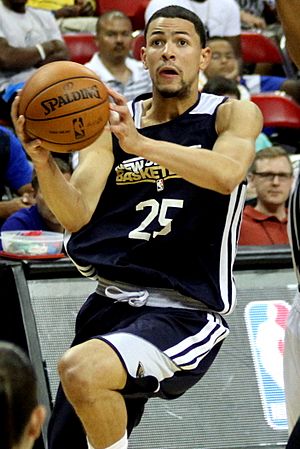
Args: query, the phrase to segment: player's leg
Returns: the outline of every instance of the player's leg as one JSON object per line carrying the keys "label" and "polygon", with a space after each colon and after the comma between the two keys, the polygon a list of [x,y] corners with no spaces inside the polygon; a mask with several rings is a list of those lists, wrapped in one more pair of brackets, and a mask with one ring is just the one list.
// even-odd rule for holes
{"label": "player's leg", "polygon": [[48,427],[48,449],[87,449],[86,434],[80,421],[72,406],[67,400],[60,384],[56,397],[54,407],[51,414]]}
{"label": "player's leg", "polygon": [[[51,414],[48,429],[48,449],[87,449],[87,443],[86,434],[77,414],[65,396],[62,387],[60,386],[57,394],[53,410]],[[128,417],[127,430],[128,437],[129,437],[134,427],[138,425],[144,412],[144,408],[147,398],[125,397],[126,408]]]}
{"label": "player's leg", "polygon": [[102,449],[110,447],[123,438],[125,444],[119,447],[125,448],[127,444],[126,430],[127,424],[127,415],[125,402],[123,396],[118,392],[126,385],[127,374],[116,352],[106,343],[97,339],[93,339],[75,346],[67,351],[59,362],[59,371],[63,389],[67,398],[74,408],[84,427],[91,446],[95,449]]}

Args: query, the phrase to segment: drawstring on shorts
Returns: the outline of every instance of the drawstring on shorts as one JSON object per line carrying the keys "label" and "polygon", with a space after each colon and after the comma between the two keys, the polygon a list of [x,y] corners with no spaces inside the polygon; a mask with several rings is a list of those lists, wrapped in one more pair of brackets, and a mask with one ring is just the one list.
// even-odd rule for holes
{"label": "drawstring on shorts", "polygon": [[126,291],[116,286],[111,285],[105,288],[105,295],[110,298],[115,299],[115,302],[126,302],[130,305],[134,307],[140,307],[146,305],[149,294],[148,290],[132,291]]}

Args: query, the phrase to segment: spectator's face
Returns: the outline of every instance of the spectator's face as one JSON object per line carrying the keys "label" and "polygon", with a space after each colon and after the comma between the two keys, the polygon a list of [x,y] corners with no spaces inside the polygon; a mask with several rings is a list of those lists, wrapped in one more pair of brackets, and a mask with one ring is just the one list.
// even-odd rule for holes
{"label": "spectator's face", "polygon": [[235,56],[234,51],[230,43],[225,40],[217,40],[209,42],[208,44],[212,51],[211,60],[205,72],[208,79],[214,76],[222,76],[226,78],[232,79],[236,79],[238,72],[238,62]]}
{"label": "spectator's face", "polygon": [[128,55],[131,47],[132,37],[132,28],[130,20],[125,18],[113,18],[109,19],[104,19],[101,23],[100,29],[97,34],[97,42],[100,54],[103,59],[114,62],[123,62]]}
{"label": "spectator's face", "polygon": [[28,0],[2,0],[3,3],[7,8],[12,10],[18,13],[25,13],[25,8],[27,1]]}
{"label": "spectator's face", "polygon": [[[293,180],[292,173],[292,169],[286,157],[281,156],[272,159],[266,158],[257,161],[255,170],[256,174],[252,174],[251,180],[256,191],[258,200],[269,207],[275,206],[279,206],[285,203],[288,198]],[[265,175],[269,173],[269,177]],[[278,176],[271,176],[276,174]]]}
{"label": "spectator's face", "polygon": [[210,51],[208,48],[202,49],[199,36],[195,29],[194,24],[187,20],[179,18],[167,18],[161,17],[152,21],[149,26],[147,33],[147,37],[146,48],[142,49],[142,58],[145,66],[149,71],[154,87],[154,91],[157,91],[162,97],[167,98],[177,97],[182,98],[188,97],[191,91],[197,92],[198,87],[199,70],[205,68],[208,62],[210,55]]}

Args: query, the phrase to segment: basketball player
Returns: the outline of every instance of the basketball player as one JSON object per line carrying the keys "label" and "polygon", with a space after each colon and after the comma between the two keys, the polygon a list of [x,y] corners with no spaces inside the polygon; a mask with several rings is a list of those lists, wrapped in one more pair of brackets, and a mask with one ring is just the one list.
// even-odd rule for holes
{"label": "basketball player", "polygon": [[44,406],[38,404],[37,397],[37,383],[35,373],[27,356],[22,350],[13,344],[5,342],[0,342],[0,433],[1,449],[32,449],[35,441],[39,436],[41,432],[41,427],[45,418],[45,410]]}
{"label": "basketball player", "polygon": [[[16,129],[35,166],[43,194],[55,214],[69,232],[66,238],[67,251],[81,273],[98,281],[97,290],[86,301],[77,317],[76,336],[71,349],[64,354],[59,363],[61,383],[49,428],[49,449],[124,449],[128,447],[128,437],[141,418],[145,403],[152,397],[175,399],[200,380],[212,363],[229,331],[224,317],[235,309],[236,295],[232,272],[246,185],[245,178],[255,153],[255,140],[262,127],[262,117],[257,107],[249,101],[227,100],[223,97],[198,93],[198,74],[209,64],[210,50],[206,46],[204,27],[197,15],[180,6],[170,6],[157,11],[149,21],[145,31],[147,45],[143,50],[143,62],[153,81],[153,95],[145,95],[127,106],[125,98],[110,89],[109,93],[114,99],[110,124],[95,144],[80,152],[80,163],[68,184],[39,140],[30,141],[23,131],[24,117],[14,119]],[[17,100],[14,104],[14,115],[17,116]]]}
{"label": "basketball player", "polygon": [[[289,209],[289,220],[290,240],[294,267],[298,284],[298,291],[289,314],[285,335],[284,354],[284,379],[287,413],[290,436],[287,445],[287,449],[298,449],[300,438],[300,380],[299,376],[300,368],[300,233],[300,167],[298,167],[298,175],[290,198]],[[300,12],[300,4],[298,0],[277,0],[276,5],[286,39],[289,55],[300,70],[300,32],[298,19]]]}

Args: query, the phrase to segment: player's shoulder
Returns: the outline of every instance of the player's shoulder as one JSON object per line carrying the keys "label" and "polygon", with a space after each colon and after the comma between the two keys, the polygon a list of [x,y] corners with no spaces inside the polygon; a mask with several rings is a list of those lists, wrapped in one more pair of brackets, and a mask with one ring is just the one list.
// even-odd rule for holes
{"label": "player's shoulder", "polygon": [[250,100],[243,100],[229,99],[221,104],[217,112],[216,124],[219,130],[221,129],[225,130],[229,128],[238,124],[245,126],[249,128],[253,128],[253,131],[257,129],[261,129],[263,125],[263,117],[261,112],[257,105]]}
{"label": "player's shoulder", "polygon": [[253,112],[252,113],[260,111],[256,104],[249,99],[245,99],[241,100],[228,98],[227,100],[223,102],[220,106],[218,111],[220,115],[225,114],[235,113],[239,113],[243,115],[249,113]]}

